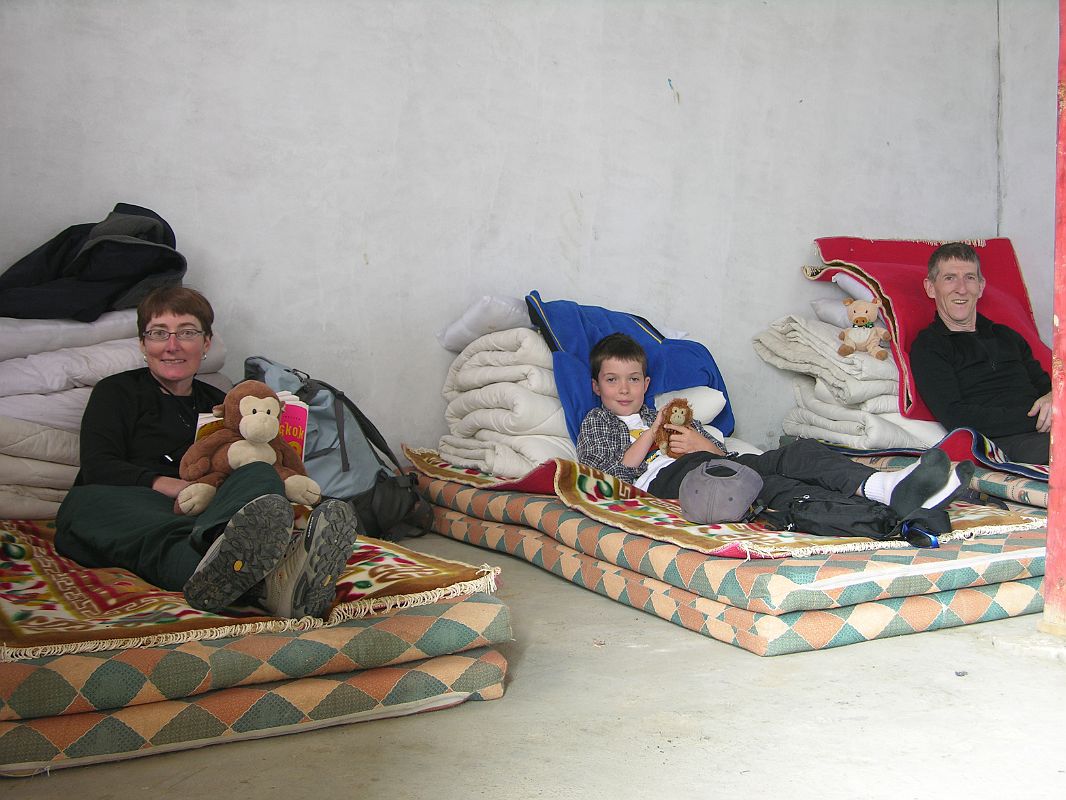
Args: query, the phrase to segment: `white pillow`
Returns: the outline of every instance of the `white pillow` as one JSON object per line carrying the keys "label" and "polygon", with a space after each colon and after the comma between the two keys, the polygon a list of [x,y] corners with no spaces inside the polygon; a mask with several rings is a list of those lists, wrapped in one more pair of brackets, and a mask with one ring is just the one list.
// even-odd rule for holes
{"label": "white pillow", "polygon": [[[874,299],[874,294],[866,285],[850,275],[839,272],[832,277],[832,281],[847,294],[854,299],[858,300],[869,301]],[[850,327],[850,322],[849,324],[843,327]]]}
{"label": "white pillow", "polygon": [[843,298],[822,298],[813,300],[810,304],[817,318],[821,321],[839,328],[851,328],[851,323],[848,318],[846,308],[842,301]]}
{"label": "white pillow", "polygon": [[522,327],[532,328],[524,300],[520,298],[491,295],[484,295],[470,306],[461,317],[436,334],[438,340],[443,347],[452,352],[459,353],[475,339],[492,332]]}
{"label": "white pillow", "polygon": [[661,409],[672,400],[676,398],[683,398],[687,399],[694,412],[694,418],[703,423],[710,423],[722,410],[725,406],[725,395],[719,390],[704,386],[690,388],[661,393],[655,396],[654,400],[656,409]]}

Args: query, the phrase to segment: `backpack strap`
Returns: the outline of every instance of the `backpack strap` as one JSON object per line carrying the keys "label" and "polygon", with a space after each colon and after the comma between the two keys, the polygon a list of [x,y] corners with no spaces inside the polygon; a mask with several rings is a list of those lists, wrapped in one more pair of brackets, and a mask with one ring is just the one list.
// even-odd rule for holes
{"label": "backpack strap", "polygon": [[[396,470],[402,472],[398,460],[391,450],[385,439],[372,422],[345,393],[330,384],[317,379],[318,384],[332,393],[335,399],[334,405],[338,423],[338,431],[343,444],[343,415],[341,411],[341,404],[350,410],[358,423],[361,430],[371,444],[391,461]],[[346,455],[342,451],[342,458],[346,461]]]}

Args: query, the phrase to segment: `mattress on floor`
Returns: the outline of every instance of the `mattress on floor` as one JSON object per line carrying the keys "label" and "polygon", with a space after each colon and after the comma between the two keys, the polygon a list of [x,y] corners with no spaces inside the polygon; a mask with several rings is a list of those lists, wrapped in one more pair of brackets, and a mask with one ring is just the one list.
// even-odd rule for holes
{"label": "mattress on floor", "polygon": [[[325,674],[249,686],[234,686],[183,698],[117,708],[109,711],[90,711],[0,723],[0,775],[25,776],[58,768],[114,761],[228,742],[249,740],[446,708],[471,699],[494,700],[503,695],[507,662],[494,648],[483,648],[396,665]],[[4,668],[21,667],[21,664],[3,664]]]}
{"label": "mattress on floor", "polygon": [[433,530],[451,538],[514,555],[604,595],[764,656],[789,653],[1041,611],[1046,534],[1042,509],[1027,509],[1027,515],[1038,527],[993,534],[943,543],[940,548],[891,548],[810,555],[793,558],[740,560],[712,556],[608,526],[569,508],[551,496],[481,489],[420,475],[420,489],[433,506]]}
{"label": "mattress on floor", "polygon": [[[445,537],[520,558],[581,587],[701,634],[765,657],[818,650],[860,642],[1035,613],[1044,608],[1043,577],[1021,577],[1030,571],[1008,564],[1005,573],[987,572],[985,579],[1013,575],[1018,577],[987,582],[975,574],[968,586],[958,570],[894,577],[888,591],[870,580],[845,588],[831,586],[831,581],[807,587],[807,600],[823,595],[814,608],[768,613],[719,601],[603,559],[588,556],[542,532],[525,526],[497,523],[435,505],[432,529]],[[817,572],[818,564],[789,564],[794,559],[782,559],[770,565]],[[874,555],[899,557],[901,550],[874,551],[850,556],[863,561]],[[679,584],[681,572],[673,565],[665,567],[664,576]],[[721,585],[730,585],[741,596],[747,594],[735,576]],[[1005,544],[982,540],[994,549]],[[907,587],[915,593],[900,593],[900,587]]]}
{"label": "mattress on floor", "polygon": [[491,647],[512,639],[509,609],[492,595],[498,570],[429,556],[392,543],[360,538],[337,585],[337,601],[326,619],[279,620],[251,610],[234,618],[190,609],[181,595],[154,588],[122,569],[88,570],[55,554],[49,522],[2,521],[0,529],[0,774],[26,774],[58,767],[120,759],[444,707],[471,698],[490,699],[500,696],[507,663]]}

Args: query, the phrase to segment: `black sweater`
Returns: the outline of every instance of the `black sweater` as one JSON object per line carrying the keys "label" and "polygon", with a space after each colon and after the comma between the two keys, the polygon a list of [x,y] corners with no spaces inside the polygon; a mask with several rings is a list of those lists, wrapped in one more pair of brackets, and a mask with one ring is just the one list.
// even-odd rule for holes
{"label": "black sweater", "polygon": [[80,446],[81,468],[74,485],[93,484],[151,486],[157,476],[178,477],[179,460],[193,441],[197,413],[210,411],[225,398],[224,392],[210,385],[194,379],[192,397],[175,397],[165,393],[146,367],[110,376],[100,381],[92,391],[82,419]]}
{"label": "black sweater", "polygon": [[939,316],[917,336],[910,350],[910,363],[918,391],[935,418],[947,428],[970,427],[991,438],[1035,431],[1037,418],[1026,415],[1038,397],[1050,391],[1051,379],[1034,357],[1027,341],[1010,327],[995,323],[978,313],[975,332],[957,332],[949,330]]}

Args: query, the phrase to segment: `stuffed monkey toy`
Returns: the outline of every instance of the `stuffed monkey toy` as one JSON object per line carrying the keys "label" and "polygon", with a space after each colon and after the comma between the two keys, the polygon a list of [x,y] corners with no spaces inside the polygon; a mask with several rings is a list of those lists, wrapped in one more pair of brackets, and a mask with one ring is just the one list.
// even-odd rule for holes
{"label": "stuffed monkey toy", "polygon": [[673,432],[665,428],[666,423],[682,427],[686,427],[690,425],[694,417],[693,409],[686,398],[674,398],[663,408],[663,424],[656,433],[656,443],[662,453],[675,459],[682,454],[670,449],[670,438]]}
{"label": "stuffed monkey toy", "polygon": [[279,416],[284,404],[270,387],[259,381],[243,381],[228,392],[221,406],[216,406],[212,412],[223,419],[222,427],[195,441],[182,458],[179,467],[180,478],[192,482],[177,495],[174,512],[193,515],[201,513],[215,496],[218,486],[236,469],[249,463],[259,461],[274,465],[285,486],[285,495],[292,502],[309,505],[319,501],[321,494],[320,486],[307,475],[302,460],[280,435]]}

